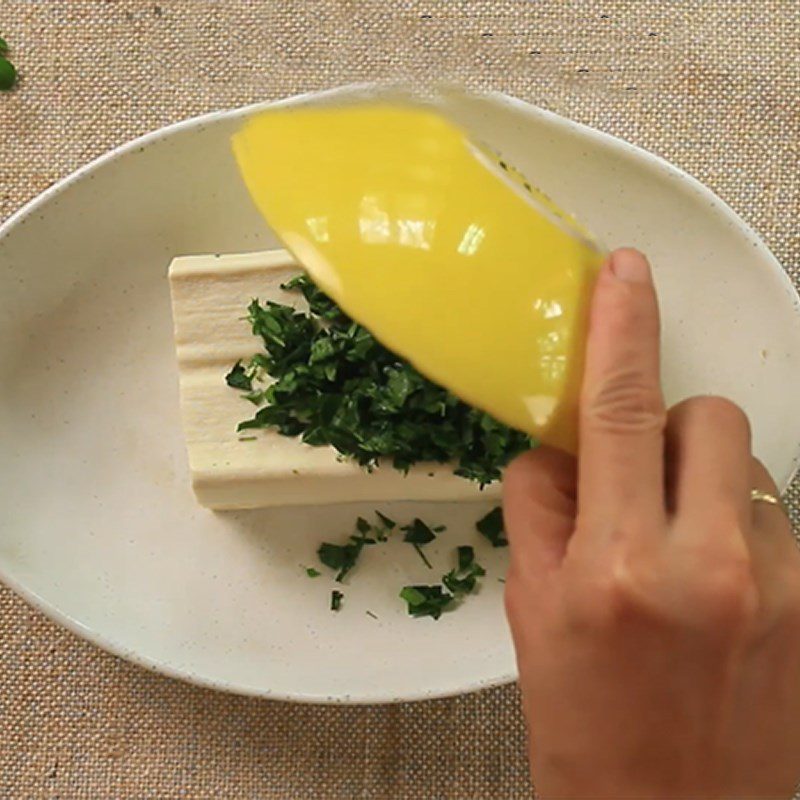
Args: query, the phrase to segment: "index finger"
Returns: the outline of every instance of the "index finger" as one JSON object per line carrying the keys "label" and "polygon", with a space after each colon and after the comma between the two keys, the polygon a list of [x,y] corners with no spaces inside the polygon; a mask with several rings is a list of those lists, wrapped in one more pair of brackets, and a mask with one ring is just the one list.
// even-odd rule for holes
{"label": "index finger", "polygon": [[593,299],[580,408],[578,501],[580,514],[615,529],[630,517],[652,520],[654,525],[664,518],[664,437],[666,415],[660,380],[660,325],[657,298],[648,261],[637,250],[623,249],[614,252],[600,274]]}

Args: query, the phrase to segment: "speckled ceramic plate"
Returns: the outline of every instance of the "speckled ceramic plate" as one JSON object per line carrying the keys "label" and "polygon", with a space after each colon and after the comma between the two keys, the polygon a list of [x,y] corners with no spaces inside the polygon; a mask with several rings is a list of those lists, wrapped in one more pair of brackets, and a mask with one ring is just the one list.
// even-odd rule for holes
{"label": "speckled ceramic plate", "polygon": [[[356,515],[372,509],[357,506],[313,507],[216,514],[198,507],[190,490],[180,424],[166,267],[175,254],[257,250],[278,244],[250,204],[228,148],[231,133],[254,107],[183,122],[123,146],[64,180],[7,221],[0,233],[0,573],[6,582],[57,621],[115,653],[165,673],[231,691],[308,701],[383,702],[454,694],[514,679],[514,660],[501,608],[505,553],[481,546],[472,526],[487,504],[387,505],[381,510],[400,519],[418,515],[450,526],[431,553],[437,572],[429,574],[411,549],[398,543],[368,550],[347,588],[345,606],[337,615],[328,610],[331,580],[307,578],[300,565],[312,564],[319,540],[347,535]],[[753,418],[756,451],[783,484],[793,471],[800,438],[800,323],[796,294],[777,262],[750,229],[712,193],[674,167],[632,146],[505,96],[443,99],[455,116],[498,148],[564,206],[573,209],[606,243],[636,245],[651,254],[664,306],[666,388],[670,401],[699,392],[721,392],[742,404]],[[442,574],[456,544],[474,542],[488,573],[482,592],[439,621],[409,619],[397,594],[400,586]],[[288,102],[319,102],[308,96]]]}

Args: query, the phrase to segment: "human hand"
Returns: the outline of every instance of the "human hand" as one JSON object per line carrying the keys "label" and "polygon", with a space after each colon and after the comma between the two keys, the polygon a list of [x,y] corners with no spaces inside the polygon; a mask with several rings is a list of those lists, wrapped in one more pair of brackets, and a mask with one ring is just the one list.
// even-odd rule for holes
{"label": "human hand", "polygon": [[618,250],[602,270],[594,295],[581,404],[579,458],[545,447],[525,454],[510,466],[504,480],[504,513],[512,553],[506,588],[507,611],[516,646],[524,708],[529,727],[531,764],[536,787],[543,798],[788,798],[800,776],[800,560],[787,517],[778,506],[751,502],[751,488],[778,492],[766,470],[752,456],[748,421],[739,407],[719,398],[693,398],[665,412],[659,377],[659,326],[656,296],[646,259],[634,250]]}

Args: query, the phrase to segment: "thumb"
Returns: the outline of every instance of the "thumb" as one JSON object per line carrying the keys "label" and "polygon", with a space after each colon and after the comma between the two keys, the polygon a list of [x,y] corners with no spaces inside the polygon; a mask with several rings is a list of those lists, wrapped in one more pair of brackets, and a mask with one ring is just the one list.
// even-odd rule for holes
{"label": "thumb", "polygon": [[577,466],[575,457],[560,450],[542,446],[519,457],[506,469],[503,484],[504,520],[511,550],[512,569],[522,577],[535,576],[558,567],[564,557],[569,539],[575,527]]}

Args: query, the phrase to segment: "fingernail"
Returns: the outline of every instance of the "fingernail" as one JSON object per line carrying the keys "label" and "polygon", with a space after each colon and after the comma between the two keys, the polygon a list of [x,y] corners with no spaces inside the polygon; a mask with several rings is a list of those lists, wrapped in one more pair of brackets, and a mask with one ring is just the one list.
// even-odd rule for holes
{"label": "fingernail", "polygon": [[625,248],[617,250],[611,255],[610,269],[616,277],[623,281],[633,283],[649,283],[651,279],[650,268],[646,258],[637,250]]}

